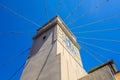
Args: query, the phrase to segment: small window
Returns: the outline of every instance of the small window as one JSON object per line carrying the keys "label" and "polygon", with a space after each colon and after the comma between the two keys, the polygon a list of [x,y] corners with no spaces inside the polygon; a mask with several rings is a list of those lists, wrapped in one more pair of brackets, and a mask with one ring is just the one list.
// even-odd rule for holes
{"label": "small window", "polygon": [[46,36],[43,36],[43,40],[47,39],[46,38]]}

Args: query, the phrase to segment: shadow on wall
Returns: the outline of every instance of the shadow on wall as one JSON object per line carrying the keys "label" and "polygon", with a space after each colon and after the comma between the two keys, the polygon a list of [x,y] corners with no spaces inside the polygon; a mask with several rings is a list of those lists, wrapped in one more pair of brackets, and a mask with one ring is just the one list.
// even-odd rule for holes
{"label": "shadow on wall", "polygon": [[[28,58],[30,58],[36,55],[39,51],[40,50],[42,51],[47,49],[53,41],[54,37],[54,31],[51,30],[54,28],[51,29],[44,33],[40,35],[41,36],[35,39],[33,44]],[[43,50],[42,48],[42,46],[45,46]],[[51,37],[52,35],[52,39]],[[41,49],[42,49],[42,50],[41,50]]]}

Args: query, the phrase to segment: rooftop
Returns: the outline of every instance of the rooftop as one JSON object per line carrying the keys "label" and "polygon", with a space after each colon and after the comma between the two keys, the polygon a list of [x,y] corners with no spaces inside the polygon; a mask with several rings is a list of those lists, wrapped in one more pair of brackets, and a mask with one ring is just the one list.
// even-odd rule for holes
{"label": "rooftop", "polygon": [[39,36],[45,32],[53,27],[58,24],[64,32],[72,42],[78,49],[80,48],[79,44],[76,42],[76,38],[69,28],[68,28],[61,18],[58,16],[56,16],[53,18],[41,27],[37,30],[37,34],[32,38],[35,39],[39,37]]}
{"label": "rooftop", "polygon": [[107,65],[110,65],[114,72],[115,74],[117,72],[115,67],[114,64],[113,60],[111,60],[101,65],[94,68],[89,72],[87,73],[91,73]]}

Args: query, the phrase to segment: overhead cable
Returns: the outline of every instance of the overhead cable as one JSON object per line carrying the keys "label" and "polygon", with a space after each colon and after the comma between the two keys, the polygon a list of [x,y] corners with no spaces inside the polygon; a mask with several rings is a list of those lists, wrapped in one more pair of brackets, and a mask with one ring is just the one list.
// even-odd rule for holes
{"label": "overhead cable", "polygon": [[100,63],[104,63],[96,57],[92,51],[87,48],[83,47],[81,48],[86,52],[97,61]]}
{"label": "overhead cable", "polygon": [[[9,58],[4,62],[1,64],[0,63],[0,67],[4,66],[11,62],[16,60],[16,59],[22,55],[23,55],[32,48],[28,48],[26,49],[20,53],[17,54]],[[44,47],[46,48],[40,50],[41,52],[46,50],[49,46]],[[27,57],[30,58],[31,58],[31,56]],[[27,63],[28,65],[29,60]],[[52,41],[47,41],[50,42]],[[49,45],[52,43],[48,44]]]}
{"label": "overhead cable", "polygon": [[4,66],[13,61],[19,57],[24,54],[31,49],[29,48],[26,49],[20,53],[13,56],[5,61],[4,63],[0,64],[0,67]]}
{"label": "overhead cable", "polygon": [[115,18],[120,17],[120,14],[118,14],[107,18],[101,19],[94,22],[86,23],[88,24],[83,24],[79,26],[71,28],[72,30],[75,29],[86,27],[90,27],[90,25],[96,24],[102,22],[110,20]]}
{"label": "overhead cable", "polygon": [[68,25],[70,25],[76,22],[81,18],[87,15],[96,10],[106,2],[108,2],[108,0],[104,0],[104,1],[93,8],[89,10],[83,14],[78,17],[76,18],[78,19],[75,19],[69,22]]}
{"label": "overhead cable", "polygon": [[62,4],[62,1],[64,0],[59,0],[59,2],[57,8],[56,15],[58,15],[58,13]]}
{"label": "overhead cable", "polygon": [[[25,66],[26,67],[30,61],[31,59],[30,57],[27,63],[25,60],[25,63],[20,66],[12,75],[8,80],[12,80],[13,77],[16,76],[17,73]],[[18,56],[15,56],[14,59],[11,58],[7,60],[4,64],[4,65],[0,65],[1,68],[3,66],[16,59]],[[44,50],[43,48],[41,51],[41,52],[45,50],[46,50],[46,48],[50,47],[48,46],[46,46]],[[28,49],[24,50],[21,54],[21,55],[27,51],[27,50]],[[8,63],[8,61],[9,61],[9,62]]]}
{"label": "overhead cable", "polygon": [[116,40],[106,39],[98,38],[94,38],[82,37],[77,37],[78,39],[82,39],[93,40],[97,40],[110,42],[120,42],[120,40]]}
{"label": "overhead cable", "polygon": [[[108,28],[108,29],[96,30],[92,30],[80,32],[72,32],[76,34],[77,34],[90,33],[94,32],[98,32],[111,31],[116,30],[120,30],[120,28]],[[119,27],[120,27],[120,26],[119,25]]]}
{"label": "overhead cable", "polygon": [[[112,60],[107,57],[99,53],[97,53],[94,49],[94,51],[91,49],[87,47],[87,49],[88,49],[94,54],[92,55],[96,54],[105,59],[108,61],[109,61]],[[119,67],[120,65],[119,63],[116,63]],[[97,58],[95,58],[99,60],[99,62],[103,62],[101,61]]]}
{"label": "overhead cable", "polygon": [[11,75],[8,79],[8,80],[12,80],[13,78],[14,77],[15,77],[18,72],[24,67],[25,63],[24,63]]}
{"label": "overhead cable", "polygon": [[105,59],[108,61],[111,60],[109,58],[99,53],[94,50],[91,49],[86,46],[87,48],[88,49],[95,54],[96,54]]}
{"label": "overhead cable", "polygon": [[29,34],[34,33],[36,32],[0,32],[0,34]]}
{"label": "overhead cable", "polygon": [[46,1],[47,0],[44,0],[44,6],[46,17],[48,18],[47,6]]}
{"label": "overhead cable", "polygon": [[0,3],[0,7],[6,10],[19,17],[29,22],[30,23],[31,23],[36,26],[39,27],[41,26],[39,25],[35,22],[31,20],[20,14],[11,9],[4,5]]}
{"label": "overhead cable", "polygon": [[81,1],[77,4],[79,5],[77,5],[72,9],[70,13],[68,13],[68,14],[65,18],[64,20],[66,20],[75,13],[75,11],[79,9],[79,8],[85,0],[79,0]]}
{"label": "overhead cable", "polygon": [[52,53],[51,50],[52,52],[55,42],[52,44],[50,45],[52,45],[50,50],[47,56],[46,57],[46,58],[42,66],[42,67],[39,72],[37,76],[36,80],[39,80],[39,76],[40,77],[43,70],[47,63],[51,53]]}
{"label": "overhead cable", "polygon": [[110,52],[115,54],[120,55],[120,52],[114,51],[110,49],[109,49],[99,46],[92,44],[84,42],[79,40],[78,42],[80,42],[82,44],[89,45],[87,46],[92,46],[96,48],[98,48],[102,50]]}

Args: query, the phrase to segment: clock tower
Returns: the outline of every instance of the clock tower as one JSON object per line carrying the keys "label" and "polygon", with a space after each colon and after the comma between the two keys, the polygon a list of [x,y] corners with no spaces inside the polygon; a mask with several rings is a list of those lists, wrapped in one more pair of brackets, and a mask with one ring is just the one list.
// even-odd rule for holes
{"label": "clock tower", "polygon": [[61,17],[56,16],[42,27],[37,30],[37,34],[33,37],[34,42],[33,43],[30,53],[21,77],[21,80],[77,80],[86,75],[87,75],[87,73],[84,69],[82,63],[79,51],[80,47],[77,43],[75,36],[72,33],[69,29],[60,18]]}

